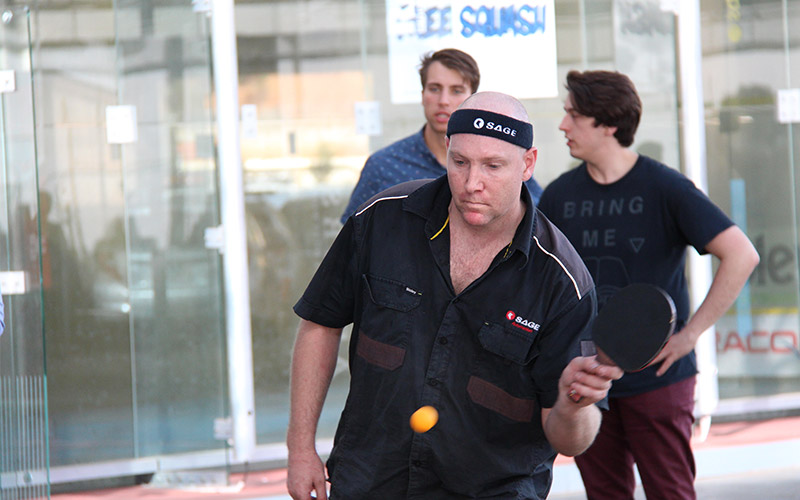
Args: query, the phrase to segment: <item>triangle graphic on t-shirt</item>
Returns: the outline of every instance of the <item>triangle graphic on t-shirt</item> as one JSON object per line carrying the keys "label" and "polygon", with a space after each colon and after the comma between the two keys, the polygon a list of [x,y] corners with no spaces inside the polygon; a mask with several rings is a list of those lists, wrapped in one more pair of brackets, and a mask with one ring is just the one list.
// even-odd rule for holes
{"label": "triangle graphic on t-shirt", "polygon": [[645,239],[641,237],[636,237],[638,238],[630,238],[629,240],[635,252],[638,253],[642,246],[645,240]]}

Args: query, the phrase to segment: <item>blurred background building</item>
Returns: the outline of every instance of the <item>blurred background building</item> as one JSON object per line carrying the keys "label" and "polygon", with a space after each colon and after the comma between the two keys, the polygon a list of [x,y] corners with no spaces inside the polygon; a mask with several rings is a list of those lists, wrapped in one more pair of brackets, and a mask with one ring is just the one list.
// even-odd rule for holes
{"label": "blurred background building", "polygon": [[[368,0],[238,0],[234,6],[240,103],[242,107],[241,146],[250,291],[256,443],[246,458],[232,453],[223,263],[218,249],[206,247],[206,228],[220,226],[220,179],[227,174],[218,167],[210,0],[6,0],[0,7],[0,284],[6,306],[6,331],[0,338],[0,495],[45,495],[52,484],[149,475],[164,470],[227,469],[243,462],[284,463],[290,353],[298,320],[291,309],[341,226],[338,220],[368,154],[419,129],[424,122],[419,100],[407,102],[394,96],[397,75],[390,70],[398,38],[392,26],[406,21],[407,35],[429,39],[471,5],[476,19],[489,26],[501,10],[463,2]],[[742,418],[766,412],[792,413],[800,410],[798,241],[800,131],[800,29],[800,0],[703,0],[699,2],[704,176],[712,199],[745,228],[763,258],[743,295],[710,335],[713,418]],[[574,164],[558,126],[563,116],[564,78],[569,69],[615,69],[631,75],[644,101],[644,116],[633,148],[684,171],[689,138],[685,136],[676,3],[656,0],[551,0],[516,4],[543,6],[552,15],[545,29],[554,35],[553,94],[523,99],[534,121],[539,155],[535,176],[543,186]],[[348,386],[345,344],[320,425],[320,447],[329,446]],[[516,86],[547,70],[548,58],[538,51],[515,50],[512,37],[504,68],[521,73]],[[515,23],[535,21],[531,10],[517,9]],[[490,63],[480,60],[485,82]],[[405,70],[417,82],[416,65]]]}

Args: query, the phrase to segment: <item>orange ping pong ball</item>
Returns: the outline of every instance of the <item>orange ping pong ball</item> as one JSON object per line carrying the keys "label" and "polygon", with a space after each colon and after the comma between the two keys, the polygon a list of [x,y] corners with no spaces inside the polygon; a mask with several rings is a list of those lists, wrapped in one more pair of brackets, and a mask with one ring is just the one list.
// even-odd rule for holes
{"label": "orange ping pong ball", "polygon": [[424,433],[431,429],[438,421],[438,412],[434,407],[426,405],[421,407],[412,414],[409,422],[412,429],[418,433]]}

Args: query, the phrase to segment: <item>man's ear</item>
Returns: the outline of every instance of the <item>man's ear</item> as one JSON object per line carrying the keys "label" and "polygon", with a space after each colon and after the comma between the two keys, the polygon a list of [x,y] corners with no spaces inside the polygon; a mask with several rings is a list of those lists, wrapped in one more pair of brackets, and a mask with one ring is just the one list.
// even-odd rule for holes
{"label": "man's ear", "polygon": [[534,146],[525,151],[523,158],[525,166],[523,173],[523,182],[528,180],[532,177],[535,165],[538,155],[538,149]]}

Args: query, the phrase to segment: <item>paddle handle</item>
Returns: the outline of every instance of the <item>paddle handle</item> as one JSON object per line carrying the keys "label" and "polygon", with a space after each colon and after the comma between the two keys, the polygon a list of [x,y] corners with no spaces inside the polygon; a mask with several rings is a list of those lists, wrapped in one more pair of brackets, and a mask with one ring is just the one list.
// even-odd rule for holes
{"label": "paddle handle", "polygon": [[[581,342],[581,356],[588,357],[596,354],[596,358],[599,363],[610,366],[616,366],[613,360],[603,351],[592,342]],[[583,396],[578,395],[576,391],[573,390],[568,393],[568,397],[577,404],[583,399]]]}

